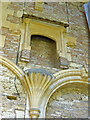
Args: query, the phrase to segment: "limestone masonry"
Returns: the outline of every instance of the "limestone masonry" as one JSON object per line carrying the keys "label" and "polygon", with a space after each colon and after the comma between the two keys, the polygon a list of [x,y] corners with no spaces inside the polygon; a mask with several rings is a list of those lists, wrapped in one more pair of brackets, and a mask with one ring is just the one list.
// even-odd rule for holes
{"label": "limestone masonry", "polygon": [[89,32],[88,25],[85,13],[84,6],[85,2],[45,2],[0,2],[0,13],[1,17],[0,20],[0,118],[85,118],[89,118],[88,111],[88,85],[89,87],[88,78],[88,63],[89,65],[88,56],[88,46]]}

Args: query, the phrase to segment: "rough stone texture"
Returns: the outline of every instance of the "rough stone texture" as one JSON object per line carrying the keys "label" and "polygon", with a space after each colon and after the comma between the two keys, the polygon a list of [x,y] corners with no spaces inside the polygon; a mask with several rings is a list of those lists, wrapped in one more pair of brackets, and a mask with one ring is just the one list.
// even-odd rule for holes
{"label": "rough stone texture", "polygon": [[10,30],[8,29],[10,28],[2,27],[1,30],[1,34],[4,35],[5,35],[6,39],[5,37],[5,41],[4,48],[1,48],[1,52],[3,52],[3,54],[1,54],[14,62],[16,61],[17,52],[18,48],[19,40],[20,37],[12,34]]}
{"label": "rough stone texture", "polygon": [[[62,21],[68,22],[67,18],[69,18],[69,24],[70,26],[68,32],[69,35],[77,38],[77,44],[75,47],[71,48],[72,47],[67,47],[68,51],[70,51],[72,59],[72,62],[77,63],[81,65],[85,65],[86,63],[86,58],[88,58],[88,30],[84,11],[83,4],[83,3],[68,2],[68,14],[67,16],[66,5],[65,3],[60,4],[60,3],[53,2],[49,2],[43,3],[43,12],[35,10],[35,3],[33,2],[31,3],[25,3],[25,9],[24,9],[27,14],[33,15],[47,19],[51,20]],[[84,118],[87,117],[87,95],[84,91],[80,89],[74,90],[74,86],[72,85],[73,88],[69,87],[65,89],[59,90],[52,95],[54,96],[51,97],[47,107],[46,116],[47,117],[61,117],[65,118],[67,117],[72,118],[72,117],[76,118],[80,117]],[[39,40],[39,41],[35,39],[31,41],[31,48],[32,46],[30,63],[19,62],[19,66],[25,70],[25,69],[30,68],[43,68],[51,73],[55,73],[59,71],[61,70],[53,67],[57,66],[58,63],[56,59],[57,58],[56,53],[56,51],[52,51],[56,49],[55,43],[50,40]],[[19,81],[17,79],[17,87],[20,94],[20,99],[17,95],[17,100],[11,100],[7,99],[7,95],[16,95],[16,90],[14,84],[14,77],[16,77],[5,68],[1,66],[0,67],[0,83],[2,86],[2,93],[0,93],[2,98],[2,105],[0,104],[3,107],[0,107],[2,113],[2,117],[9,118],[7,117],[15,118],[15,114],[14,109],[20,109],[25,110],[25,94]],[[0,34],[1,34],[6,36],[4,48],[0,48],[0,55],[2,55],[6,57],[14,62],[16,61],[17,51],[18,50],[19,36],[13,35],[9,29],[3,26],[1,27]],[[10,15],[5,18],[11,23],[18,24],[20,19],[14,15],[18,11],[22,11],[23,9],[24,4],[21,2],[12,2],[7,8],[15,11],[13,16]],[[42,43],[43,44],[43,51],[41,48]],[[50,55],[46,56],[46,52],[50,53],[48,54]],[[37,50],[39,52],[36,54]],[[53,54],[52,58],[51,54]]]}
{"label": "rough stone texture", "polygon": [[69,68],[69,61],[63,57],[60,57],[60,68],[67,69]]}
{"label": "rough stone texture", "polygon": [[29,14],[44,18],[45,19],[47,19],[59,21],[64,21],[68,22],[67,17],[69,18],[70,30],[68,34],[73,37],[76,37],[77,39],[77,44],[74,48],[70,48],[68,47],[69,51],[70,50],[72,58],[72,61],[76,63],[82,64],[86,64],[86,59],[88,56],[88,33],[87,24],[84,11],[83,3],[75,3],[69,2],[68,5],[68,16],[67,14],[66,7],[66,3],[61,4],[59,3],[54,3],[56,2],[51,3],[47,2],[47,4],[43,4],[43,10],[42,12],[35,10],[34,9],[34,3],[31,3],[30,7],[28,2],[27,4],[26,2],[25,11],[26,12]]}
{"label": "rough stone texture", "polygon": [[[24,5],[22,2],[18,3],[16,2],[12,2],[12,3],[8,5],[8,9],[14,10],[15,11],[19,11],[23,10],[23,5],[25,8],[24,7],[24,12],[26,12],[28,14],[33,15],[44,18],[45,19],[60,21],[64,21],[67,22],[69,18],[69,23],[70,27],[68,31],[68,33],[69,35],[77,38],[77,45],[73,48],[67,47],[67,48],[71,53],[72,61],[76,63],[83,64],[81,65],[87,64],[86,62],[86,58],[88,58],[88,31],[87,24],[84,11],[83,3],[68,2],[68,15],[67,12],[66,7],[66,3],[49,2],[43,3],[43,10],[41,11],[35,10],[35,4],[34,2],[28,3],[30,2],[25,3],[25,7]],[[9,18],[7,15],[7,18],[10,22],[15,23],[19,23],[19,18],[18,18],[14,16],[9,15]],[[5,31],[8,33],[8,27]],[[7,49],[7,46],[6,47]],[[14,59],[14,56],[13,57]]]}
{"label": "rough stone texture", "polygon": [[78,63],[82,64],[86,64],[86,59],[88,56],[88,32],[87,23],[85,15],[84,8],[83,4],[80,4],[68,3],[69,11],[69,19],[71,28],[69,32],[69,36],[70,35],[77,38],[77,44],[74,48],[70,48],[71,53],[72,57],[72,61]]}
{"label": "rough stone texture", "polygon": [[[23,10],[23,5],[25,8],[24,7],[24,12],[26,12],[28,14],[33,15],[44,18],[45,19],[60,21],[65,21],[67,22],[69,18],[69,23],[70,27],[68,31],[68,33],[69,35],[77,38],[77,44],[74,48],[68,47],[66,48],[70,51],[72,59],[72,62],[78,63],[83,65],[88,63],[86,63],[86,58],[88,58],[88,31],[87,24],[84,11],[83,3],[78,3],[80,2],[76,3],[68,2],[68,15],[67,12],[66,7],[66,3],[63,2],[63,3],[52,2],[48,3],[50,2],[43,3],[43,10],[41,11],[35,10],[35,3],[33,2],[29,3],[25,3],[25,7],[24,5],[22,2],[18,3],[12,2],[12,3],[8,5],[8,9],[14,10],[15,11],[19,11]],[[15,23],[19,23],[19,18],[10,15],[9,18],[7,15],[7,18],[10,22]],[[3,33],[3,34],[7,32],[8,34],[8,28],[6,28],[6,29]],[[8,47],[9,46],[5,46],[7,50]],[[13,58],[15,57],[13,56],[12,56]],[[12,36],[11,34],[10,36]],[[7,40],[7,37],[6,38]],[[10,58],[11,60],[11,57]]]}
{"label": "rough stone texture", "polygon": [[[20,109],[25,112],[26,96],[23,88],[22,85],[21,85],[19,80],[17,78],[16,81],[16,87],[14,82],[15,76],[16,75],[14,75],[6,68],[0,65],[0,83],[2,86],[1,92],[0,93],[2,97],[1,102],[0,100],[1,105],[0,110],[1,108],[1,117],[4,118],[15,118],[16,114],[15,113],[16,110],[15,109],[19,110],[20,112]],[[9,97],[7,96],[12,96],[12,98],[16,96],[16,100],[12,99],[8,99]],[[17,89],[20,95],[19,97],[17,94],[16,88],[17,87]],[[23,118],[25,117],[23,116],[22,116]]]}
{"label": "rough stone texture", "polygon": [[85,88],[84,89],[85,85],[83,88],[78,86],[78,88],[76,83],[76,85],[72,84],[74,85],[67,85],[67,87],[60,89],[57,90],[51,97],[48,103],[46,113],[46,118],[88,118],[88,91],[87,87]]}
{"label": "rough stone texture", "polygon": [[12,15],[8,15],[7,17],[7,21],[10,21],[12,23],[19,24],[20,20],[21,19]]}
{"label": "rough stone texture", "polygon": [[33,36],[31,42],[31,51],[30,55],[31,53],[30,63],[32,63],[36,65],[41,65],[54,68],[59,68],[59,62],[58,57],[56,51],[56,43],[52,40],[51,39],[40,36]]}
{"label": "rough stone texture", "polygon": [[25,3],[21,2],[11,2],[10,6],[9,4],[7,8],[10,9],[17,11],[19,10],[23,10],[23,4]]}
{"label": "rough stone texture", "polygon": [[21,51],[20,58],[20,60],[25,62],[29,62],[30,60],[30,50],[24,49]]}

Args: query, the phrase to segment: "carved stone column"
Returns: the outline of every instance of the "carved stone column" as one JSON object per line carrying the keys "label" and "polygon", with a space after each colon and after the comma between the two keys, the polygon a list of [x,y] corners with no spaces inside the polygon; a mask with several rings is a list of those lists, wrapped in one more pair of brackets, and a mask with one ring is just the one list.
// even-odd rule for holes
{"label": "carved stone column", "polygon": [[39,118],[40,114],[40,110],[35,108],[31,108],[33,109],[30,109],[29,113],[29,117],[32,118]]}
{"label": "carved stone column", "polygon": [[29,114],[30,118],[39,118],[41,111],[41,105],[46,91],[49,87],[52,82],[53,78],[53,76],[45,70],[43,69],[39,69],[33,68],[35,69],[28,69],[25,71],[27,80],[27,83],[29,87],[29,91],[30,95],[29,98],[30,96],[29,101],[29,109],[30,107]]}
{"label": "carved stone column", "polygon": [[30,35],[29,26],[30,20],[27,18],[26,17],[23,21],[25,25],[24,36],[24,38],[22,46],[21,56],[21,60],[24,61],[29,62],[30,56],[30,52],[31,48],[30,43]]}

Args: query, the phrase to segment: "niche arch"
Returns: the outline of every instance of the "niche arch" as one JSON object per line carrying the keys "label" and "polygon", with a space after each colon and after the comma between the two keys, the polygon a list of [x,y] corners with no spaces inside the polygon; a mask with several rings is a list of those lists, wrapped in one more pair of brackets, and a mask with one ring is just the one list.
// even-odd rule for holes
{"label": "niche arch", "polygon": [[57,42],[57,41],[56,37],[53,36],[45,33],[41,31],[39,31],[41,32],[38,31],[34,32],[30,34],[30,39],[31,37],[36,35],[45,37],[51,39],[56,42]]}
{"label": "niche arch", "polygon": [[[22,54],[21,55],[21,59],[22,61],[26,61],[29,62],[30,56],[30,54],[26,55],[25,56],[23,51],[27,51],[25,52],[30,53],[31,49],[31,36],[34,35],[41,35],[49,38],[55,41],[56,41],[56,47],[58,55],[58,56],[64,58],[67,62],[67,60],[70,61],[71,61],[71,55],[67,50],[67,43],[72,43],[70,42],[71,40],[72,42],[73,43],[75,43],[75,39],[73,39],[70,37],[71,38],[65,36],[67,36],[66,34],[67,30],[66,32],[66,27],[70,26],[69,25],[65,23],[59,22],[48,20],[43,19],[33,16],[24,16],[23,19],[23,26],[21,32],[21,38],[22,40],[20,46],[20,50]],[[75,44],[71,44],[74,45],[75,45]],[[60,60],[61,62],[61,59]]]}

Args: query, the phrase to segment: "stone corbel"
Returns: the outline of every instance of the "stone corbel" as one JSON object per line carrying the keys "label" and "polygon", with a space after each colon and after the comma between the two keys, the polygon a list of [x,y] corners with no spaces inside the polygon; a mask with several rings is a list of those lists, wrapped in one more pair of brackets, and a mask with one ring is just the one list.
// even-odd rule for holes
{"label": "stone corbel", "polygon": [[[75,47],[76,45],[76,38],[75,37],[67,36],[69,35],[64,35],[64,38],[66,42],[66,47]],[[68,61],[71,61],[71,55],[70,51],[67,51],[66,57]]]}
{"label": "stone corbel", "polygon": [[69,61],[71,61],[71,54],[68,50],[67,52],[67,47],[74,47],[76,44],[76,38],[66,35],[65,31],[61,31],[60,34],[60,39],[58,39],[57,44],[57,52],[60,58],[60,68],[68,68],[69,66]]}

